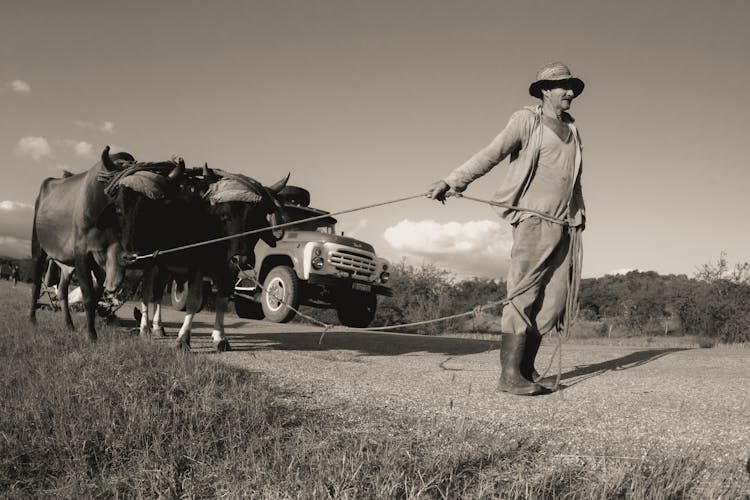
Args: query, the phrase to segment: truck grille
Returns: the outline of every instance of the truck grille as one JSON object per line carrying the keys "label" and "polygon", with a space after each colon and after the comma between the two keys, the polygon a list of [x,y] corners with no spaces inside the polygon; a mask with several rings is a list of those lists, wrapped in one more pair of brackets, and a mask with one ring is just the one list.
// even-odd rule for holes
{"label": "truck grille", "polygon": [[344,250],[338,250],[330,253],[330,263],[338,270],[350,273],[355,277],[370,278],[373,273],[376,269],[376,264],[371,257],[353,252]]}

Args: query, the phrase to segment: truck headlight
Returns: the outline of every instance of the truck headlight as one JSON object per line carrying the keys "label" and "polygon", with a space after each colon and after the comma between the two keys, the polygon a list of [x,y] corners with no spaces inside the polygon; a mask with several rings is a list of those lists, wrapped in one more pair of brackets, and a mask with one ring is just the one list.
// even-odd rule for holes
{"label": "truck headlight", "polygon": [[311,263],[313,268],[317,270],[323,269],[324,265],[324,260],[321,256],[317,256],[312,259]]}
{"label": "truck headlight", "polygon": [[387,283],[390,278],[390,274],[387,272],[382,272],[380,275],[380,279],[382,283]]}

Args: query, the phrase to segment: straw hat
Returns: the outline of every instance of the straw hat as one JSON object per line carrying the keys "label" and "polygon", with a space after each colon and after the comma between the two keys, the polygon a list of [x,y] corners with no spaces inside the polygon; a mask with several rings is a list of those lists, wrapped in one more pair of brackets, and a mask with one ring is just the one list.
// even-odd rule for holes
{"label": "straw hat", "polygon": [[537,74],[537,80],[532,83],[529,88],[529,93],[533,96],[542,99],[542,91],[548,83],[553,82],[559,83],[562,82],[568,82],[576,97],[582,93],[585,85],[583,81],[576,77],[572,76],[569,68],[564,64],[560,62],[552,62],[541,67]]}

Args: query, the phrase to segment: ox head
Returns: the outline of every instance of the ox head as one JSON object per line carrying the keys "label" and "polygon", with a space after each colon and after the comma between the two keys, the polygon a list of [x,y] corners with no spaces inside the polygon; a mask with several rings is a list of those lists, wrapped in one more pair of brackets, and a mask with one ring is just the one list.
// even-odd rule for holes
{"label": "ox head", "polygon": [[[185,170],[184,162],[181,158],[176,161],[157,164],[148,164],[149,169],[139,169],[139,164],[131,163],[131,171],[123,171],[121,167],[119,173],[106,189],[112,200],[111,207],[119,233],[120,241],[124,254],[123,264],[130,263],[126,257],[139,252],[149,252],[157,249],[151,247],[154,241],[159,241],[155,237],[163,228],[164,222],[162,218],[164,205],[173,197],[180,186],[180,180]],[[109,155],[109,147],[102,152],[102,165],[111,172],[118,168]]]}
{"label": "ox head", "polygon": [[[238,234],[263,228],[269,227],[269,216],[278,213],[277,219],[281,220],[280,214],[281,204],[277,197],[278,193],[287,183],[289,174],[271,186],[264,186],[257,181],[244,175],[223,173],[219,175],[204,165],[204,178],[215,180],[211,182],[204,196],[210,203],[210,211],[221,226],[221,232],[226,235]],[[270,230],[230,239],[227,244],[227,260],[234,260],[242,269],[254,265],[254,247],[261,238],[271,246],[275,246],[276,239]]]}

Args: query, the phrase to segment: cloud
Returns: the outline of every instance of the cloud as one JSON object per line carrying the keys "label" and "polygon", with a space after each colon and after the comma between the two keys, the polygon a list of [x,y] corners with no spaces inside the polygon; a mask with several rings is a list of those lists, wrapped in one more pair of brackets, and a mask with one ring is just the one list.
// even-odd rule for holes
{"label": "cloud", "polygon": [[21,93],[30,93],[31,89],[30,85],[26,82],[22,80],[15,80],[11,82],[11,87],[14,92]]}
{"label": "cloud", "polygon": [[26,240],[10,237],[0,236],[0,256],[20,259],[23,258],[27,258],[31,257],[31,244],[30,240]]}
{"label": "cloud", "polygon": [[347,237],[358,238],[361,236],[361,232],[366,229],[369,223],[367,219],[356,219],[358,220],[351,221],[347,220],[341,221],[337,224],[337,228],[339,232],[343,232]]}
{"label": "cloud", "polygon": [[100,123],[97,123],[90,121],[77,120],[73,123],[80,128],[86,129],[97,130],[105,133],[114,134],[115,124],[111,121],[106,120]]}
{"label": "cloud", "polygon": [[93,158],[94,156],[93,145],[85,141],[79,141],[71,139],[65,139],[61,141],[63,147],[71,151],[77,156],[87,158]]}
{"label": "cloud", "polygon": [[469,221],[464,223],[450,222],[442,224],[432,220],[412,221],[406,219],[393,226],[386,229],[383,236],[390,246],[410,257],[417,257],[454,272],[458,275],[504,278],[507,271],[512,243],[512,234],[509,226],[490,220]]}
{"label": "cloud", "polygon": [[625,275],[633,271],[637,271],[637,269],[631,268],[622,268],[618,269],[612,270],[604,274],[607,275]]}
{"label": "cloud", "polygon": [[17,155],[31,157],[34,161],[39,161],[46,157],[51,157],[52,153],[50,145],[46,138],[35,136],[28,136],[20,139],[16,146],[15,151]]}
{"label": "cloud", "polygon": [[0,93],[8,91],[11,91],[16,93],[27,94],[31,92],[31,88],[29,84],[22,80],[15,80],[11,82],[4,81],[0,81]]}
{"label": "cloud", "polygon": [[14,201],[5,200],[0,202],[0,236],[26,240],[30,237],[33,219],[34,207],[31,205]]}

